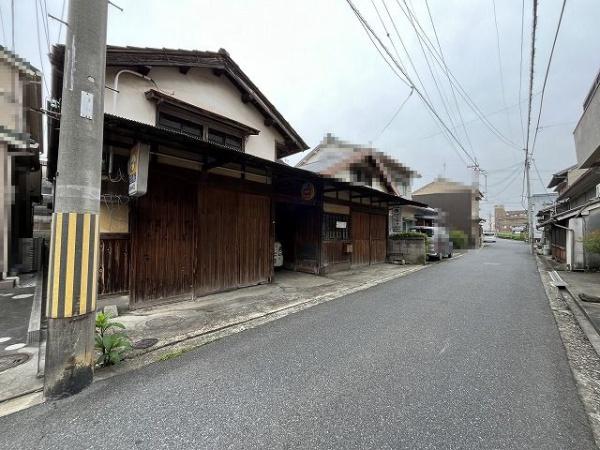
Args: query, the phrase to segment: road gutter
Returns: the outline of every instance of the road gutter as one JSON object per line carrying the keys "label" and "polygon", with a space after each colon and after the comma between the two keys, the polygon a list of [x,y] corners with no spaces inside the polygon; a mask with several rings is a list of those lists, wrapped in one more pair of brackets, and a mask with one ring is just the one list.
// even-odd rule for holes
{"label": "road gutter", "polygon": [[566,353],[570,368],[573,375],[578,393],[584,407],[596,444],[600,449],[600,381],[598,377],[600,370],[600,338],[594,328],[570,294],[563,295],[558,287],[554,286],[549,270],[544,261],[536,256],[536,261],[543,285]]}

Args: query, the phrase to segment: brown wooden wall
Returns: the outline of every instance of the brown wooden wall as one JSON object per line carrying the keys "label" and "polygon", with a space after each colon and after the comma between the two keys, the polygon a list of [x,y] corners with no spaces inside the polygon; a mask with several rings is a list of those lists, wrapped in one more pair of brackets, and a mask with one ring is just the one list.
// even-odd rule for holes
{"label": "brown wooden wall", "polygon": [[387,233],[388,235],[387,219],[387,215],[370,214],[370,264],[385,262],[387,251]]}
{"label": "brown wooden wall", "polygon": [[197,174],[176,176],[168,172],[153,170],[150,174],[148,193],[132,204],[131,233],[131,244],[132,254],[130,290],[132,307],[157,300],[181,296],[191,297],[270,281],[273,272],[271,227],[271,202],[268,196],[210,186],[199,181]]}
{"label": "brown wooden wall", "polygon": [[98,266],[98,295],[104,295],[119,294],[127,292],[129,288],[129,274],[130,270],[129,263],[129,233],[102,233],[100,237],[100,246]]}
{"label": "brown wooden wall", "polygon": [[352,214],[352,243],[353,247],[352,260],[352,264],[356,266],[367,265],[370,263],[370,216],[368,213],[353,211]]}
{"label": "brown wooden wall", "polygon": [[199,187],[199,202],[196,269],[195,295],[204,295],[210,293],[269,281],[272,276],[273,266],[272,240],[270,234],[270,199],[266,196],[250,194],[211,187]]}
{"label": "brown wooden wall", "polygon": [[358,266],[385,262],[386,258],[387,244],[387,216],[380,214],[371,214],[364,212],[352,211],[352,239],[353,244],[352,263],[354,266]]}
{"label": "brown wooden wall", "polygon": [[191,295],[193,288],[193,268],[195,239],[194,232],[196,208],[196,186],[182,178],[162,173],[150,172],[148,193],[140,198],[132,204],[131,231],[131,243],[132,271],[130,287],[131,303],[134,305],[142,302],[182,295]]}

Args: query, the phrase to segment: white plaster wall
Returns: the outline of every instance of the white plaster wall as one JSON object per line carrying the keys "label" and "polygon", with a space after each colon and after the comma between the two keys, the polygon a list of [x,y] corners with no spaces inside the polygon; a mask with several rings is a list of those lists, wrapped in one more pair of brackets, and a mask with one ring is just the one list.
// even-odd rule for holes
{"label": "white plaster wall", "polygon": [[[159,67],[152,69],[149,75],[162,91],[178,99],[260,130],[259,134],[248,138],[245,149],[247,153],[270,160],[275,160],[275,143],[284,139],[274,128],[264,126],[264,116],[250,104],[244,104],[241,100],[241,94],[226,76],[217,77],[208,69],[193,68],[185,75],[181,74],[177,68],[167,68]],[[105,112],[155,126],[156,116],[155,103],[146,99],[144,93],[150,89],[157,89],[152,83],[129,73],[122,73],[119,77],[118,88],[119,94],[106,89]],[[107,85],[112,86],[118,69],[108,68],[106,79]]]}
{"label": "white plaster wall", "polygon": [[14,131],[22,132],[22,115],[23,81],[20,79],[18,71],[10,65],[4,62],[0,62],[0,89],[3,93],[0,96],[0,125]]}

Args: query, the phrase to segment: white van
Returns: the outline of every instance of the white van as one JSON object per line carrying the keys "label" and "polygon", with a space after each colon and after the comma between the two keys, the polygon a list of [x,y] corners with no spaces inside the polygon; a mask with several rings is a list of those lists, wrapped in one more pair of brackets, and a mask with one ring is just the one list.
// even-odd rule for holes
{"label": "white van", "polygon": [[495,243],[496,241],[496,233],[492,231],[484,231],[483,234],[483,242],[486,243]]}

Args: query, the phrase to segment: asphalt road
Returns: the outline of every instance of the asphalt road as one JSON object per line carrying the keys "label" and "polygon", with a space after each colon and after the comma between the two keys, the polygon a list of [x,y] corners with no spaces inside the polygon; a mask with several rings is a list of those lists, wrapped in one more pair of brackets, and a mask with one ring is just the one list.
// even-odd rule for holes
{"label": "asphalt road", "polygon": [[0,447],[5,448],[284,448],[491,448],[580,449],[595,448],[591,431],[578,396],[559,335],[535,265],[523,243],[501,241],[463,257],[319,306],[213,343],[177,358],[98,383],[79,395],[57,403],[43,405],[0,419]]}

